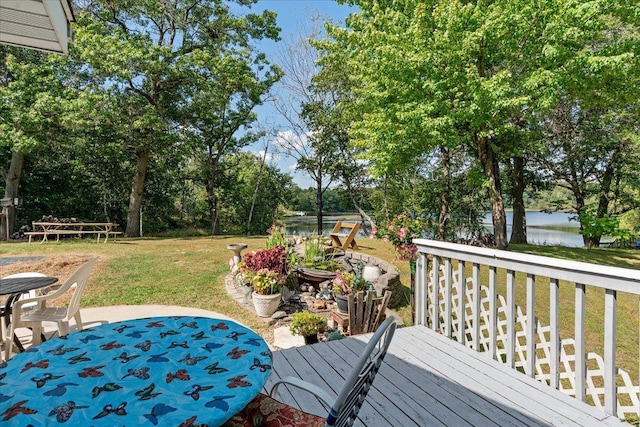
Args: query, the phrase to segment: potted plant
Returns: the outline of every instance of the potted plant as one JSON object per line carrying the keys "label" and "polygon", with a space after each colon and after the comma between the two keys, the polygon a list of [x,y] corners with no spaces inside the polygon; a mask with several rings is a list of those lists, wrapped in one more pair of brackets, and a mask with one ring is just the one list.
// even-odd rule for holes
{"label": "potted plant", "polygon": [[282,284],[280,275],[272,270],[266,269],[262,269],[252,275],[251,281],[253,288],[252,298],[257,315],[261,317],[271,317],[280,304]]}
{"label": "potted plant", "polygon": [[332,290],[337,304],[338,312],[347,313],[348,311],[347,295],[352,294],[365,289],[366,287],[366,282],[362,277],[361,272],[355,272],[336,271],[336,275],[333,281]]}
{"label": "potted plant", "polygon": [[245,255],[244,260],[245,273],[248,277],[253,288],[252,298],[257,315],[261,317],[270,317],[277,309],[279,305],[281,297],[281,289],[288,272],[287,255],[284,246],[276,246],[272,248],[258,251]]}
{"label": "potted plant", "polygon": [[303,311],[292,314],[292,322],[290,328],[291,333],[295,335],[299,335],[303,336],[306,344],[318,343],[318,332],[319,332],[327,328],[327,320],[325,317],[311,313],[307,311]]}
{"label": "potted plant", "polygon": [[236,288],[238,288],[242,295],[244,304],[249,304],[253,290],[253,286],[251,282],[251,275],[249,271],[245,267],[244,261],[237,264],[236,273],[234,278]]}

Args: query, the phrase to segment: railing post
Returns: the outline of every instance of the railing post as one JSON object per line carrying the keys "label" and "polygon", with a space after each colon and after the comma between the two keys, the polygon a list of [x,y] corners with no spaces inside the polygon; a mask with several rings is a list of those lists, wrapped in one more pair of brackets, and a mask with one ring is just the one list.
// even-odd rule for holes
{"label": "railing post", "polygon": [[448,338],[452,338],[453,334],[452,333],[452,264],[450,258],[445,258],[444,269],[445,288],[444,293],[445,312],[444,314],[445,330],[445,334]]}
{"label": "railing post", "polygon": [[466,323],[465,319],[466,313],[466,291],[467,293],[466,279],[465,262],[460,260],[458,262],[458,279],[457,283],[458,287],[457,289],[459,301],[458,312],[458,334],[457,339],[460,344],[465,344],[466,338]]}
{"label": "railing post", "polygon": [[489,347],[488,356],[493,359],[496,359],[496,344],[498,320],[497,317],[497,277],[496,272],[497,270],[495,266],[490,266],[489,269]]}
{"label": "railing post", "polygon": [[535,304],[535,275],[531,274],[527,274],[527,279],[526,283],[527,289],[526,291],[527,295],[527,316],[526,314],[527,322],[527,357],[526,370],[528,375],[535,378],[536,356],[536,327]]}
{"label": "railing post", "polygon": [[585,321],[585,306],[586,288],[584,284],[576,283],[575,286],[575,325],[574,329],[575,343],[575,397],[581,401],[585,401],[586,358],[585,357],[585,333],[584,329]]}
{"label": "railing post", "polygon": [[472,277],[473,299],[473,325],[472,348],[476,351],[480,351],[480,338],[481,298],[479,274],[480,265],[474,262],[472,269]]}
{"label": "railing post", "polygon": [[433,256],[432,265],[432,269],[433,285],[431,298],[430,300],[432,309],[431,318],[431,326],[433,330],[440,332],[439,309],[440,276],[439,274],[440,266],[440,258],[437,256]]}
{"label": "railing post", "polygon": [[612,415],[617,415],[617,397],[616,374],[616,318],[617,311],[616,306],[617,294],[615,290],[607,289],[605,295],[604,342],[604,395],[605,399],[604,404],[605,412]]}
{"label": "railing post", "polygon": [[507,282],[507,305],[506,309],[507,325],[507,335],[506,358],[506,364],[511,368],[515,368],[515,358],[514,356],[516,344],[516,334],[515,330],[516,314],[515,291],[515,272],[512,270],[507,270],[506,276]]}
{"label": "railing post", "polygon": [[427,260],[427,254],[423,252],[419,252],[416,264],[416,271],[415,302],[415,315],[414,324],[427,326],[427,291],[428,287]]}
{"label": "railing post", "polygon": [[559,322],[559,281],[553,277],[550,280],[550,385],[557,390],[559,387],[559,373],[560,351]]}

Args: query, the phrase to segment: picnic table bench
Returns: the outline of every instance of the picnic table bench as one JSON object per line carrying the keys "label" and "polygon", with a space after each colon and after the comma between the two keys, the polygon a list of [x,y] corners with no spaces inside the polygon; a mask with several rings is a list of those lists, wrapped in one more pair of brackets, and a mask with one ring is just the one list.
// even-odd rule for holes
{"label": "picnic table bench", "polygon": [[56,235],[56,241],[59,241],[60,235],[76,235],[93,234],[97,235],[96,241],[99,243],[103,234],[105,244],[109,238],[123,233],[121,232],[112,230],[119,224],[108,222],[77,222],[72,223],[50,222],[33,222],[33,231],[23,233],[29,237],[29,244],[34,236],[42,236],[41,243],[48,241],[48,236],[52,235]]}

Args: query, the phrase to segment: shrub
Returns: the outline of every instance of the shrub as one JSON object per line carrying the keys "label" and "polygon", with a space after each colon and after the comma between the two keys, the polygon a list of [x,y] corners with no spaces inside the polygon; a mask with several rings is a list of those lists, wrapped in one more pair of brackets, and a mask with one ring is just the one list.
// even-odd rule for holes
{"label": "shrub", "polygon": [[327,320],[325,317],[313,314],[307,311],[303,311],[292,314],[292,322],[290,328],[291,333],[295,335],[307,336],[316,334],[321,330],[327,328]]}
{"label": "shrub", "polygon": [[417,248],[413,243],[413,239],[420,238],[424,232],[425,226],[424,222],[417,218],[413,219],[404,213],[390,220],[381,222],[378,228],[374,227],[372,231],[372,236],[380,238],[393,244],[399,260],[411,260],[416,258]]}
{"label": "shrub", "polygon": [[255,252],[244,255],[244,265],[245,269],[255,272],[263,269],[267,269],[275,272],[279,274],[286,275],[288,270],[287,255],[284,247],[279,245],[269,249],[259,250]]}

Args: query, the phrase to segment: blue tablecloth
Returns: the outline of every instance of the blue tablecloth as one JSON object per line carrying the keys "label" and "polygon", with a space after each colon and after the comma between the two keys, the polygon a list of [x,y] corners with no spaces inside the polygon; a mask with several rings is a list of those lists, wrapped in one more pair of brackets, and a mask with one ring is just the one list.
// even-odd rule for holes
{"label": "blue tablecloth", "polygon": [[263,339],[254,332],[232,321],[208,318],[180,316],[146,318],[107,324],[74,333],[36,346],[0,365],[0,426],[42,426],[63,424],[77,426],[173,426],[220,425],[240,410],[259,393],[271,372],[271,353]]}

